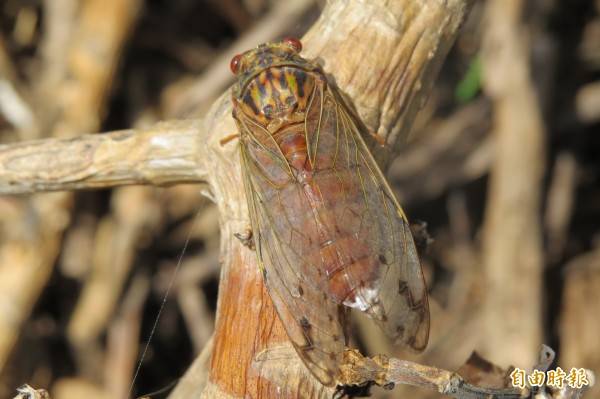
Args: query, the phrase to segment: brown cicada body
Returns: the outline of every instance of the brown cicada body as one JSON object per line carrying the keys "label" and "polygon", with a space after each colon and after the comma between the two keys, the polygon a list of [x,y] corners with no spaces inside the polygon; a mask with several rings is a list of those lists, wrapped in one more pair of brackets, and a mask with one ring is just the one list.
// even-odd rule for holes
{"label": "brown cicada body", "polygon": [[231,66],[238,79],[233,88],[233,114],[240,132],[240,147],[242,168],[256,250],[267,288],[292,342],[304,363],[324,385],[334,385],[345,345],[345,316],[348,306],[366,312],[395,341],[418,351],[424,349],[428,341],[429,321],[427,293],[418,257],[406,217],[368,149],[348,108],[328,82],[320,67],[300,56],[301,44],[295,39],[287,39],[279,43],[264,44],[233,59]]}

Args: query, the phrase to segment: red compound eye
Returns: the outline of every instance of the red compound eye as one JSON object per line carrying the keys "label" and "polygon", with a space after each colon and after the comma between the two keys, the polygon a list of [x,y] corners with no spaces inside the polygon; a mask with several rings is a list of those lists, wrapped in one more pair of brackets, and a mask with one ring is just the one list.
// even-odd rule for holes
{"label": "red compound eye", "polygon": [[230,62],[230,68],[232,72],[234,75],[238,73],[240,60],[241,60],[241,54],[238,54],[234,56]]}
{"label": "red compound eye", "polygon": [[302,44],[299,39],[291,37],[287,37],[282,41],[291,47],[297,52],[301,52],[302,48]]}

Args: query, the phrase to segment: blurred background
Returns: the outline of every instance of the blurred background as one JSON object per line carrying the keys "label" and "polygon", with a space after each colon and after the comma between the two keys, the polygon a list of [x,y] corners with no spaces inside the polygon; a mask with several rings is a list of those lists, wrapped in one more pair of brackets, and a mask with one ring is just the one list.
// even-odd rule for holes
{"label": "blurred background", "polygon": [[[525,42],[526,80],[511,84],[496,78],[511,69],[494,63],[493,44],[481,43],[486,34],[486,1],[477,2],[448,57],[426,105],[414,126],[412,139],[390,166],[388,177],[410,219],[425,221],[434,240],[422,258],[431,298],[432,328],[430,344],[425,354],[411,358],[422,363],[455,370],[476,350],[504,369],[511,365],[526,367],[531,355],[517,343],[544,342],[556,350],[562,368],[584,367],[600,371],[600,0],[536,0],[527,2],[518,36],[495,37],[504,45]],[[15,388],[24,383],[49,389],[54,399],[122,397],[126,394],[140,354],[151,329],[189,231],[192,239],[135,384],[134,395],[149,394],[176,381],[210,340],[214,324],[219,272],[218,252],[219,234],[217,210],[195,185],[168,188],[138,187],[0,198],[0,398],[13,397]],[[0,140],[2,144],[47,137],[70,137],[79,134],[147,126],[161,119],[201,116],[232,81],[227,63],[236,50],[288,35],[302,36],[321,12],[323,1],[225,0],[1,0],[0,5]],[[353,342],[366,352],[402,355],[368,321],[356,319]],[[523,208],[503,204],[503,181],[521,183],[533,168],[532,199],[526,193]],[[531,100],[517,119],[501,99],[513,89]],[[391,391],[374,390],[375,397],[438,398],[431,391],[398,389]],[[531,125],[538,139],[500,139],[503,130],[520,129],[519,124]],[[511,153],[524,157],[523,174],[502,175]],[[505,287],[519,307],[495,300]],[[511,234],[532,244],[522,246],[501,244]],[[519,217],[523,230],[502,232],[503,223],[520,226],[510,219]],[[506,251],[508,277],[493,273],[505,266],[496,259]],[[503,329],[515,319],[522,320],[522,328]],[[491,276],[498,283],[489,290],[483,282]],[[599,387],[588,397],[599,397]]]}

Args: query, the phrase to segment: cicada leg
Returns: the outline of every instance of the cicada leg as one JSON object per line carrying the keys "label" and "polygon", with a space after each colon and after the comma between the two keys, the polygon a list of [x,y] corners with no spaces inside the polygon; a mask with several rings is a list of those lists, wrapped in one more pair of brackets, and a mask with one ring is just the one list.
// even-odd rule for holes
{"label": "cicada leg", "polygon": [[409,226],[411,232],[417,249],[418,254],[421,256],[425,254],[430,245],[434,242],[434,240],[429,233],[427,229],[427,223],[423,221],[413,221]]}
{"label": "cicada leg", "polygon": [[381,147],[385,147],[386,145],[386,143],[385,138],[376,132],[369,130],[369,134]]}
{"label": "cicada leg", "polygon": [[239,132],[234,134],[232,134],[228,135],[219,141],[219,144],[222,146],[226,145],[226,144],[235,139],[238,139],[240,136]]}
{"label": "cicada leg", "polygon": [[245,246],[254,251],[255,247],[255,246],[253,234],[251,228],[247,228],[244,232],[234,233],[234,236]]}

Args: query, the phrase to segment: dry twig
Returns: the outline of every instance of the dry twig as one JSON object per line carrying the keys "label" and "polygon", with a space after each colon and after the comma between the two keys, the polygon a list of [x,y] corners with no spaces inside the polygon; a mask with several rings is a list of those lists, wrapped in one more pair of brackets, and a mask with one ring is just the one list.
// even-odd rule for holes
{"label": "dry twig", "polygon": [[544,167],[544,128],[535,92],[531,82],[529,66],[529,49],[524,28],[520,20],[525,2],[520,0],[491,0],[487,5],[483,46],[484,86],[494,106],[493,127],[495,153],[489,185],[484,226],[483,261],[486,282],[483,314],[485,335],[484,355],[502,365],[514,364],[526,366],[534,362],[542,337],[541,327],[542,247],[540,226],[541,186]]}

